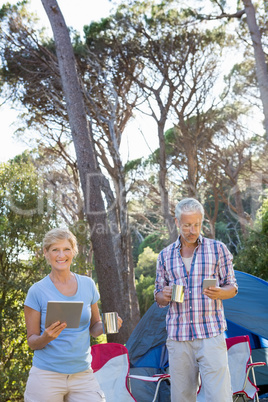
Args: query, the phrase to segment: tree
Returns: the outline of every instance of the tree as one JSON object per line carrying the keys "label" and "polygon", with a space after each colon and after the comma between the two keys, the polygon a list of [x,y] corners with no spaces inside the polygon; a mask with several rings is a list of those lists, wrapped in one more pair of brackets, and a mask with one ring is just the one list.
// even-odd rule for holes
{"label": "tree", "polygon": [[[74,93],[80,88],[83,98],[76,103],[82,107],[78,127],[72,110],[72,133],[69,126],[66,105],[56,52],[60,52],[59,60],[65,57],[52,40],[41,41],[41,37],[26,25],[19,22],[19,14],[12,11],[4,21],[2,28],[10,27],[7,38],[2,32],[3,61],[2,76],[15,98],[20,99],[29,113],[24,115],[24,121],[38,129],[43,126],[39,149],[42,155],[48,155],[48,165],[45,169],[50,188],[60,188],[70,181],[72,185],[62,195],[69,210],[64,210],[66,221],[84,222],[86,208],[76,211],[72,206],[84,198],[86,174],[98,176],[98,197],[103,197],[100,212],[106,216],[100,221],[90,216],[86,217],[95,230],[93,248],[98,248],[98,257],[108,259],[106,244],[99,245],[104,234],[99,232],[105,222],[108,228],[106,235],[113,247],[113,259],[116,263],[120,284],[120,291],[124,290],[126,305],[131,304],[131,310],[123,316],[125,324],[130,320],[129,331],[138,319],[135,308],[134,278],[130,240],[130,230],[140,243],[151,233],[169,241],[177,237],[173,217],[175,204],[179,198],[188,195],[198,196],[205,204],[208,233],[214,237],[216,229],[233,224],[232,217],[229,223],[228,207],[224,207],[223,201],[227,202],[234,213],[241,218],[245,218],[246,179],[262,164],[262,172],[266,171],[263,149],[263,145],[256,146],[258,140],[250,142],[242,138],[246,133],[239,119],[245,111],[237,102],[227,100],[228,92],[221,93],[216,85],[220,64],[224,57],[225,48],[231,40],[222,29],[205,30],[202,26],[192,25],[191,13],[173,7],[174,2],[168,0],[163,2],[154,1],[148,2],[134,1],[120,7],[113,16],[85,27],[86,43],[82,41],[70,30],[74,53],[68,55],[73,64],[69,71],[78,76],[80,82],[74,81],[75,85],[67,103],[68,111],[72,102],[77,102]],[[159,149],[146,161],[131,161],[124,167],[120,157],[120,144],[127,122],[141,108],[150,116],[159,137]],[[227,196],[235,182],[239,191],[236,200]],[[75,156],[67,148],[72,142],[72,135],[77,148],[82,143]],[[111,273],[105,264],[105,278],[99,278],[107,284]],[[79,175],[83,178],[83,192],[80,188]],[[57,171],[53,172],[57,159],[61,161],[57,167]],[[58,8],[52,16],[58,21]],[[64,25],[64,37],[70,46]],[[99,258],[95,268],[101,270]],[[169,123],[172,128],[164,132]],[[87,197],[84,205],[89,206]],[[89,144],[90,152],[86,151]]]}
{"label": "tree", "polygon": [[22,400],[24,391],[25,383],[31,363],[32,355],[28,348],[27,343],[23,312],[23,306],[27,291],[31,284],[40,278],[49,270],[42,258],[42,239],[44,234],[56,220],[56,215],[47,214],[47,200],[42,190],[42,182],[36,171],[32,158],[25,153],[4,164],[0,164],[0,216],[0,329],[0,401]]}
{"label": "tree", "polygon": [[[114,191],[112,189],[109,180],[105,180],[105,185],[102,189],[105,194],[110,225],[112,229],[114,246],[120,277],[123,282],[124,292],[128,294],[131,306],[131,323],[136,323],[139,316],[136,293],[134,286],[134,269],[132,261],[132,252],[127,205],[127,193],[124,169],[120,153],[120,147],[122,136],[138,97],[132,90],[132,80],[122,70],[120,66],[120,59],[112,36],[107,39],[100,38],[96,39],[95,31],[99,32],[100,23],[85,28],[87,45],[84,57],[78,61],[82,64],[86,59],[86,69],[83,65],[80,69],[84,84],[84,93],[85,103],[92,122],[97,156],[103,166],[103,171],[108,174],[112,182]],[[133,70],[133,62],[129,58],[128,70]],[[108,18],[107,26],[111,25],[112,18]],[[99,56],[100,42],[102,47],[102,52]],[[116,42],[120,39],[117,37]]]}
{"label": "tree", "polygon": [[63,90],[66,100],[66,106],[76,153],[79,172],[86,208],[86,215],[90,226],[94,255],[96,269],[102,302],[103,312],[118,310],[120,315],[125,319],[126,323],[121,332],[115,339],[125,342],[129,335],[132,327],[130,318],[129,297],[128,292],[124,292],[121,279],[119,275],[115,253],[113,246],[112,235],[107,218],[101,191],[103,179],[98,163],[90,129],[87,120],[84,101],[76,68],[76,64],[68,30],[56,0],[41,0],[50,21],[55,41],[57,55]]}
{"label": "tree", "polygon": [[[118,151],[120,140],[120,133],[126,123],[129,112],[123,113],[120,125],[116,126],[113,107],[114,91],[110,82],[106,85],[107,79],[101,71],[106,67],[93,60],[92,54],[88,49],[75,39],[75,52],[77,59],[77,69],[81,74],[79,79],[83,79],[84,86],[80,87],[84,93],[85,109],[92,123],[89,128],[97,163],[101,160],[107,172],[111,175],[114,185],[116,196],[114,196],[110,183],[102,173],[98,164],[99,173],[102,183],[101,192],[105,195],[108,214],[107,224],[112,232],[112,238],[117,265],[124,295],[129,298],[131,307],[123,314],[126,324],[130,313],[131,318],[128,327],[130,331],[137,321],[139,316],[134,286],[134,276],[130,252],[131,246],[129,241],[123,170]],[[12,27],[6,40],[4,69],[3,74],[10,85],[14,85],[13,93],[19,89],[20,99],[29,112],[28,124],[42,130],[41,146],[44,150],[44,137],[50,144],[47,153],[54,153],[67,164],[69,170],[73,171],[74,187],[77,188],[77,163],[66,150],[63,140],[70,142],[68,138],[69,130],[66,119],[65,102],[62,98],[62,91],[54,44],[51,40],[42,46],[37,40],[31,29],[21,24],[18,15],[11,13],[8,23]],[[122,86],[117,78],[117,84],[122,94]],[[19,81],[25,83],[22,92]],[[84,63],[90,68],[85,72]],[[108,89],[110,85],[112,94],[110,97]],[[8,43],[12,43],[15,45],[10,47]],[[112,111],[108,118],[108,110]],[[107,149],[111,151],[107,157]],[[99,88],[95,93],[93,88]],[[53,182],[56,176],[53,172]],[[106,142],[109,146],[102,146]],[[99,235],[102,237],[99,226]],[[104,92],[108,97],[103,96]],[[107,60],[107,65],[111,63]],[[16,78],[20,76],[22,80]],[[115,105],[120,103],[115,101]]]}
{"label": "tree", "polygon": [[[116,32],[124,32],[124,38],[121,36],[117,39],[116,48],[119,54],[121,62],[121,71],[125,73],[129,78],[137,84],[136,94],[139,88],[142,90],[143,98],[148,101],[150,92],[154,93],[152,99],[156,99],[159,105],[160,117],[153,110],[149,101],[148,106],[149,113],[157,123],[156,127],[158,131],[159,140],[162,144],[159,174],[159,188],[161,196],[161,209],[163,218],[168,228],[170,239],[173,240],[177,237],[177,231],[170,213],[168,196],[165,185],[166,175],[165,150],[163,140],[164,126],[167,120],[171,100],[173,91],[172,85],[168,86],[169,81],[166,72],[162,71],[163,77],[159,74],[160,81],[158,87],[153,90],[151,87],[156,80],[156,71],[159,67],[161,63],[154,66],[148,58],[150,52],[157,52],[160,59],[161,52],[159,47],[159,43],[151,42],[150,34],[153,36],[159,27],[154,26],[151,20],[147,19],[146,15],[151,13],[153,19],[157,12],[157,6],[152,2],[147,3],[138,1],[128,5],[121,4],[114,16],[117,22]],[[164,106],[161,95],[164,90],[169,91],[167,103]],[[134,61],[134,68],[129,69],[129,55]],[[161,18],[157,17],[160,26]],[[148,27],[148,37],[146,32]],[[162,50],[166,47],[163,45]],[[152,78],[147,81],[150,76]]]}
{"label": "tree", "polygon": [[[209,126],[215,114],[216,102],[220,102],[219,97],[216,101],[211,94],[216,85],[217,69],[221,59],[221,49],[226,43],[226,34],[220,30],[199,30],[191,27],[185,15],[174,7],[174,2],[170,1],[160,2],[146,2],[134,1],[133,7],[121,6],[118,21],[123,27],[128,26],[128,35],[126,41],[117,45],[123,61],[127,60],[126,54],[131,54],[142,68],[134,71],[134,77],[146,100],[147,106],[144,112],[152,117],[156,124],[159,140],[159,148],[157,153],[159,168],[159,178],[158,183],[161,200],[161,213],[169,232],[169,241],[174,241],[177,237],[177,231],[171,211],[175,207],[170,201],[168,190],[168,166],[165,136],[165,126],[171,122],[177,127],[181,134],[183,149],[180,150],[186,154],[188,177],[187,195],[196,195],[198,158],[198,147],[210,147],[212,131]],[[133,74],[132,69],[128,74]],[[180,170],[175,173],[180,175]]]}
{"label": "tree", "polygon": [[262,103],[263,107],[264,119],[264,126],[266,135],[266,139],[268,142],[268,71],[267,67],[266,56],[264,52],[262,44],[262,40],[260,30],[257,24],[255,10],[251,0],[242,0],[245,7],[245,11],[247,18],[247,22],[249,31],[251,36],[254,53],[256,69],[256,74],[259,88],[260,92],[260,96]]}
{"label": "tree", "polygon": [[268,238],[268,203],[266,198],[258,212],[256,221],[254,227],[250,232],[248,237],[242,243],[238,253],[234,260],[234,264],[236,269],[246,272],[261,278],[267,281],[268,279],[268,260],[267,256]]}
{"label": "tree", "polygon": [[[215,0],[211,0],[211,3],[216,5],[220,11],[220,14],[213,14],[215,13],[208,14],[200,13],[199,11],[191,12],[199,20],[217,20],[224,19],[230,21],[234,19],[238,19],[240,23],[240,28],[243,23],[243,15],[246,15],[246,21],[251,39],[254,52],[254,56],[257,81],[260,93],[260,98],[262,103],[264,118],[264,125],[266,137],[268,141],[268,75],[266,57],[263,47],[262,40],[262,33],[257,23],[256,15],[256,11],[251,0],[242,0],[245,9],[239,9],[233,13],[225,11],[226,1],[222,0],[219,1]],[[264,0],[263,4],[264,12],[267,12],[267,7]],[[241,28],[239,29],[238,34],[239,36]],[[237,5],[241,4],[240,0]]]}

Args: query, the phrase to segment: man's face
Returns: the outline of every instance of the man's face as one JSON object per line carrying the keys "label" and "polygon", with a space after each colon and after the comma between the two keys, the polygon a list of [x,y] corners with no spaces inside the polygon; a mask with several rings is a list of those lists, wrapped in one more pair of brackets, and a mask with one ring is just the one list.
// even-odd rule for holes
{"label": "man's face", "polygon": [[181,216],[180,221],[178,221],[176,217],[176,223],[179,229],[182,243],[187,244],[195,244],[200,234],[202,226],[202,214],[199,212],[189,212],[185,213],[184,212]]}

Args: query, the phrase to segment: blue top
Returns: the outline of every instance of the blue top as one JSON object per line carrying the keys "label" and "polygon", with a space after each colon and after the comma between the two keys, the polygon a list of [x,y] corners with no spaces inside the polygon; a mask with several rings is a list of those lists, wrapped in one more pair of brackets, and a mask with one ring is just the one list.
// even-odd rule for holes
{"label": "blue top", "polygon": [[70,297],[62,294],[54,285],[49,276],[47,276],[30,287],[24,304],[29,307],[41,313],[41,334],[44,332],[47,303],[49,300],[54,301],[83,301],[84,303],[81,316],[80,323],[78,328],[65,328],[57,338],[49,343],[42,349],[34,351],[33,364],[36,368],[62,373],[71,374],[84,371],[90,368],[92,359],[90,347],[90,336],[89,329],[91,317],[91,305],[96,303],[100,297],[93,279],[86,276],[75,274],[78,286],[76,294]]}

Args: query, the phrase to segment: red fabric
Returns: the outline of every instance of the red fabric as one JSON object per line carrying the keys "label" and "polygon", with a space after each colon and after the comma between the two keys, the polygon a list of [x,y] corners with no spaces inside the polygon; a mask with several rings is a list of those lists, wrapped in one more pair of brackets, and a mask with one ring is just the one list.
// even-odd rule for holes
{"label": "red fabric", "polygon": [[250,353],[251,355],[251,350],[249,336],[247,335],[240,335],[242,336],[237,336],[229,338],[226,338],[227,349],[228,349],[234,345],[240,343],[244,342],[248,342]]}
{"label": "red fabric", "polygon": [[116,343],[108,343],[106,344],[101,344],[101,349],[100,351],[99,345],[93,345],[91,348],[92,359],[92,363],[91,365],[94,372],[98,371],[100,369],[111,359],[117,356],[125,354],[128,356],[128,352],[126,347],[123,345]]}

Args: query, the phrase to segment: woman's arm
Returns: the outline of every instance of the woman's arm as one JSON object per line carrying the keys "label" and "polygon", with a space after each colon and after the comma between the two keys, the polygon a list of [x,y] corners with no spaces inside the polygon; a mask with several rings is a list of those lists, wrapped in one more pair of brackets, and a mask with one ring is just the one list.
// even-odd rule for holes
{"label": "woman's arm", "polygon": [[67,326],[66,323],[59,324],[60,322],[53,323],[53,324],[46,328],[41,336],[40,333],[41,313],[27,306],[24,306],[24,312],[27,331],[27,339],[29,347],[33,350],[38,350],[44,348],[48,343],[57,338],[62,331]]}
{"label": "woman's arm", "polygon": [[103,334],[103,330],[102,321],[100,316],[99,309],[97,303],[93,303],[95,304],[91,305],[91,317],[90,326],[89,330],[91,335],[96,338],[102,334]]}

